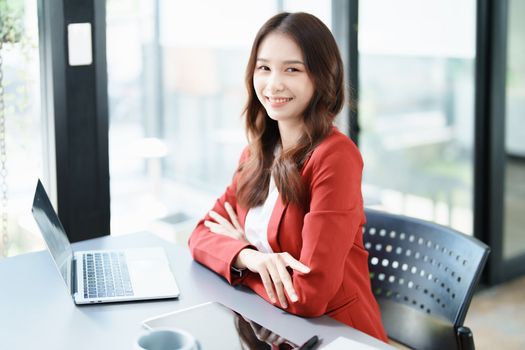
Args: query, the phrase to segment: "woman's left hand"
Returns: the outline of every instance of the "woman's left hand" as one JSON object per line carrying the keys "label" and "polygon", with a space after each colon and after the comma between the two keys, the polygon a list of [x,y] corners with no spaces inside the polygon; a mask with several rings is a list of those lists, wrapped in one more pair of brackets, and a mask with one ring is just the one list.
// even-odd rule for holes
{"label": "woman's left hand", "polygon": [[245,241],[247,242],[244,231],[241,226],[238,220],[236,213],[227,201],[224,206],[230,218],[230,220],[223,217],[215,211],[210,211],[209,214],[216,222],[207,220],[204,223],[205,226],[209,228],[211,232],[228,236],[238,240]]}

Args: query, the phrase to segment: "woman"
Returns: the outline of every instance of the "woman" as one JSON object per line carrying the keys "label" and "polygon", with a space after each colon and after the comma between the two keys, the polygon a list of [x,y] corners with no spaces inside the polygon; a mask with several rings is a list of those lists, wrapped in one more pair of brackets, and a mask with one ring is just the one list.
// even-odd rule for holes
{"label": "woman", "polygon": [[328,28],[317,17],[304,13],[281,13],[268,20],[259,31],[254,41],[246,72],[248,95],[245,113],[249,145],[243,152],[232,183],[204,219],[199,222],[188,242],[193,258],[226,278],[229,283],[246,285],[269,302],[294,314],[309,317],[327,315],[382,340],[386,341],[378,307],[371,291],[366,251],[363,246],[361,226],[365,223],[361,191],[362,158],[354,143],[334,127],[332,123],[344,104],[344,78],[342,61],[335,41]]}

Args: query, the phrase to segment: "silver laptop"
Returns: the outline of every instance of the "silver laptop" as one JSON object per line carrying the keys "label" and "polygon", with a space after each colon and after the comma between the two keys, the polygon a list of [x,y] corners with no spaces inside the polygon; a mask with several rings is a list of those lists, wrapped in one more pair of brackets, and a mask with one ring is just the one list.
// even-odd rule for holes
{"label": "silver laptop", "polygon": [[172,272],[164,249],[159,247],[150,248],[128,249],[118,251],[108,250],[79,251],[73,252],[70,242],[42,184],[39,179],[36,189],[32,209],[33,215],[38,225],[53,259],[76,304],[83,304],[158,299],[178,297],[180,293]]}

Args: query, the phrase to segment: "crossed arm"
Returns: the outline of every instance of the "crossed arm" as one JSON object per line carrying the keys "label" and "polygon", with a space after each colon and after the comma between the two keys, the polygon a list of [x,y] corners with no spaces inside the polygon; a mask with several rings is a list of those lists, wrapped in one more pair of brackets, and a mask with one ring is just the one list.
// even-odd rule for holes
{"label": "crossed arm", "polygon": [[[292,302],[296,302],[298,297],[293,285],[291,277],[286,267],[289,267],[305,274],[311,271],[309,268],[286,252],[282,253],[263,253],[250,248],[245,248],[240,251],[233,265],[237,268],[242,269],[247,269],[260,275],[261,280],[270,300],[274,303],[278,301],[283,308],[288,308],[288,303],[284,290],[288,294]],[[207,220],[204,221],[204,225],[209,228],[212,233],[225,235],[234,239],[247,242],[246,237],[235,212],[231,205],[227,202],[223,205],[230,219],[225,218],[214,211],[210,211],[209,216],[215,221]]]}
{"label": "crossed arm", "polygon": [[[297,232],[282,232],[282,234],[300,234],[302,239],[300,256],[292,256],[288,252],[266,254],[258,251],[247,241],[235,212],[237,175],[213,208],[197,226],[189,241],[191,253],[195,259],[226,278],[230,284],[243,283],[269,301],[282,307],[295,314],[309,317],[322,315],[328,311],[328,306],[341,287],[345,272],[347,257],[359,232],[363,217],[360,187],[362,164],[359,154],[343,147],[333,147],[322,152],[315,161],[310,161],[308,170],[313,174],[309,177],[310,195],[309,211],[305,216]],[[232,266],[238,268],[246,268],[252,272],[239,278],[231,269]],[[349,301],[355,293],[352,289],[346,289],[340,301]],[[254,278],[256,274],[261,278]]]}

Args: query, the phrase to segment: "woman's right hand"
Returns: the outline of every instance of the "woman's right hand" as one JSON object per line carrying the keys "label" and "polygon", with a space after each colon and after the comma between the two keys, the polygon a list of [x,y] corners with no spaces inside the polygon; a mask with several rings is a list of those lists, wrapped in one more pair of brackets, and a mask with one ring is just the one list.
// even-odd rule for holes
{"label": "woman's right hand", "polygon": [[234,210],[231,205],[226,201],[224,207],[230,217],[230,221],[229,221],[213,210],[209,212],[209,216],[215,221],[204,220],[204,225],[209,228],[211,232],[224,235],[241,241],[248,242],[245,235],[244,231],[239,222],[236,214]]}
{"label": "woman's right hand", "polygon": [[288,308],[288,303],[284,291],[285,289],[292,302],[296,302],[298,297],[293,285],[291,277],[287,270],[288,267],[305,274],[310,272],[310,268],[294,258],[288,253],[263,253],[249,248],[241,250],[234,264],[236,268],[247,268],[251,271],[259,274],[261,278],[264,287],[270,299],[273,303],[279,302],[283,308]]}

